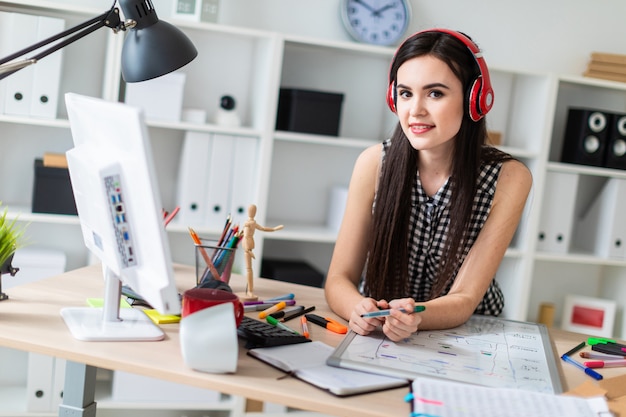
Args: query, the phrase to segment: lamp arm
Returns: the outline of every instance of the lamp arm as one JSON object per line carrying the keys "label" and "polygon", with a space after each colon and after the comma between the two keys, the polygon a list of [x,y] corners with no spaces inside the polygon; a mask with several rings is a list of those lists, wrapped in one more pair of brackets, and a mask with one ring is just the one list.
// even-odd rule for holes
{"label": "lamp arm", "polygon": [[[112,28],[115,32],[126,29],[127,25],[121,22],[118,8],[113,7],[108,11],[94,18],[80,24],[14,53],[4,58],[0,59],[0,80],[1,80],[27,66],[35,63],[39,60],[55,52],[93,32],[102,27],[107,27]],[[66,39],[43,51],[25,60],[16,62],[8,63],[11,61],[65,37],[69,35],[73,35]]]}

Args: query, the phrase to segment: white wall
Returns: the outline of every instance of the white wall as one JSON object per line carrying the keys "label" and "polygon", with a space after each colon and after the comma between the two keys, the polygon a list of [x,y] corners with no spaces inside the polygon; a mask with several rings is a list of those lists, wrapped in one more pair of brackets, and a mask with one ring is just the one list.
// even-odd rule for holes
{"label": "white wall", "polygon": [[[584,71],[591,51],[598,51],[626,54],[626,0],[528,0],[522,1],[500,0],[411,0],[413,11],[413,24],[410,32],[437,26],[464,31],[480,44],[484,51],[488,64],[493,66],[569,74],[580,74]],[[221,10],[220,21],[223,23],[321,38],[349,40],[342,27],[339,12],[339,0],[221,0]],[[165,17],[163,8],[157,8],[159,15]],[[162,0],[155,0],[155,5]]]}

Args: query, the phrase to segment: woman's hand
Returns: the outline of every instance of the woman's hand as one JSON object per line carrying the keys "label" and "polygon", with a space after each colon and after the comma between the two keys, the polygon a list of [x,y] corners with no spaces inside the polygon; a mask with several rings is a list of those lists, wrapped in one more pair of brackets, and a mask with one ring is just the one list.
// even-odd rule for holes
{"label": "woman's hand", "polygon": [[388,308],[388,304],[385,300],[377,301],[371,298],[363,298],[354,308],[350,316],[349,323],[350,329],[361,335],[366,335],[370,333],[385,322],[385,317],[362,318],[361,315],[373,311],[377,311],[381,308]]}
{"label": "woman's hand", "polygon": [[[389,303],[390,315],[385,317],[383,328],[384,333],[391,341],[399,341],[408,337],[413,333],[417,331],[418,327],[422,320],[420,314],[414,314],[413,311],[415,304],[413,299],[408,298],[406,299],[399,299],[393,300]],[[409,313],[402,312],[398,309],[403,308]]]}

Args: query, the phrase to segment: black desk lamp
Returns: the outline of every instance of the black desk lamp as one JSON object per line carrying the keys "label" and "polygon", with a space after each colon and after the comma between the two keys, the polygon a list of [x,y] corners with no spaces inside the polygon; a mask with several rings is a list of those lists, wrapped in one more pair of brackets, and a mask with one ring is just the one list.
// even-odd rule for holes
{"label": "black desk lamp", "polygon": [[[26,48],[0,59],[0,80],[26,67],[76,41],[102,27],[112,28],[115,33],[130,29],[123,46],[121,63],[123,79],[127,82],[138,82],[155,78],[176,70],[193,60],[197,55],[197,50],[184,33],[174,26],[163,21],[159,20],[151,0],[118,0],[127,20],[122,23],[114,0],[112,8],[101,15]],[[14,62],[10,62],[57,41],[60,41],[47,49],[39,52],[31,57]]]}

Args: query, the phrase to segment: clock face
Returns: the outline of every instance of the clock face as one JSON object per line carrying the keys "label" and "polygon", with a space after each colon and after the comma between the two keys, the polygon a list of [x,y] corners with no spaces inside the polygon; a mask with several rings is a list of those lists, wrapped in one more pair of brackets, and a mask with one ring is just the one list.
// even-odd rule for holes
{"label": "clock face", "polygon": [[391,45],[397,43],[401,40],[409,24],[411,16],[411,11],[407,0],[342,0],[341,4],[342,20],[349,34],[356,40],[362,42],[379,45]]}

